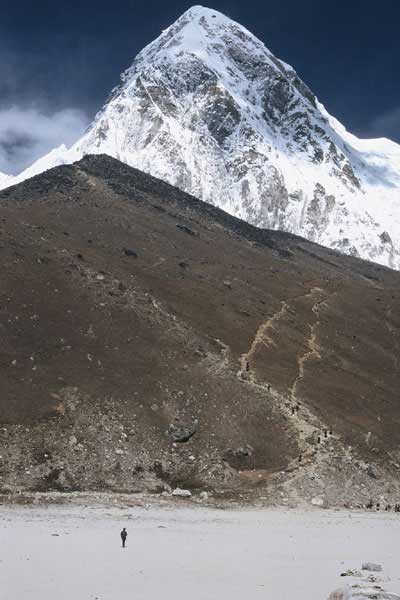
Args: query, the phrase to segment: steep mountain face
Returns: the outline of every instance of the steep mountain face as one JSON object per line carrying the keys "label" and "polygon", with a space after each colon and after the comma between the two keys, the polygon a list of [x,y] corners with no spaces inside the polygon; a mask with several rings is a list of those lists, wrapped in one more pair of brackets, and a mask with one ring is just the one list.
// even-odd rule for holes
{"label": "steep mountain face", "polygon": [[278,59],[256,38],[244,28],[216,11],[197,6],[190,9],[138,55],[133,64],[122,76],[122,82],[83,137],[68,151],[63,147],[54,151],[19,177],[17,181],[55,165],[76,160],[89,153],[106,153],[170,183],[258,227],[288,231],[351,255],[363,257],[400,269],[400,147],[389,140],[360,140],[350,134],[329,114],[292,68]]}
{"label": "steep mountain face", "polygon": [[270,501],[295,503],[321,496],[326,504],[363,504],[378,497],[394,504],[400,497],[400,408],[398,398],[400,379],[400,273],[322,247],[291,234],[260,230],[108,156],[87,156],[78,163],[57,167],[0,193],[0,391],[0,491],[61,489],[167,490],[174,485],[266,497]]}

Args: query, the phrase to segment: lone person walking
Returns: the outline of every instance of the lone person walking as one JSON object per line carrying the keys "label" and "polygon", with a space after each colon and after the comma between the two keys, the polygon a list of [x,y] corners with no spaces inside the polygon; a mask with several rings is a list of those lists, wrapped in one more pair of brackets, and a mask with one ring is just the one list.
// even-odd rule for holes
{"label": "lone person walking", "polygon": [[127,536],[128,535],[125,527],[124,527],[121,532],[120,534],[122,542],[122,547],[125,548],[125,547]]}

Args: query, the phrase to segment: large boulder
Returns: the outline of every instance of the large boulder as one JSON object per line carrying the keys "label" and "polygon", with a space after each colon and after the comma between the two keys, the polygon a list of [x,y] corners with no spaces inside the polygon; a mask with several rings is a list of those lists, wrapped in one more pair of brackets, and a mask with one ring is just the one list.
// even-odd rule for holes
{"label": "large boulder", "polygon": [[382,567],[380,564],[369,562],[367,562],[362,564],[362,569],[368,571],[376,572],[380,572],[382,571]]}
{"label": "large boulder", "polygon": [[368,587],[346,586],[336,590],[329,595],[328,600],[365,600],[369,599],[380,600],[400,600],[400,596],[399,595],[386,592],[378,586],[371,585]]}
{"label": "large boulder", "polygon": [[344,587],[336,590],[330,594],[328,600],[348,600],[352,597],[351,594],[351,589],[348,585]]}
{"label": "large boulder", "polygon": [[400,600],[400,595],[387,592],[383,587],[383,582],[389,580],[383,576],[374,574],[382,571],[382,566],[374,563],[363,563],[361,571],[349,569],[341,576],[349,576],[349,583],[335,590],[329,595],[328,600],[364,600],[368,599],[381,600]]}

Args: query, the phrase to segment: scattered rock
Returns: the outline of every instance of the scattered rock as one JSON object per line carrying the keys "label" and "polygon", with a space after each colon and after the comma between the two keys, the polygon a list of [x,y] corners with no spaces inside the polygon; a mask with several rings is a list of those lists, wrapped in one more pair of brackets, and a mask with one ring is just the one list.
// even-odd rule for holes
{"label": "scattered rock", "polygon": [[348,569],[348,570],[342,573],[341,572],[341,577],[349,576],[356,577],[361,577],[362,575],[363,574],[359,571],[352,569]]}
{"label": "scattered rock", "polygon": [[[386,592],[377,582],[383,580],[376,576],[360,571],[349,569],[340,576],[358,577],[356,581],[340,588],[331,593],[327,600],[365,600],[369,599],[378,600],[400,600],[400,596],[396,594]],[[370,563],[363,563],[363,571],[382,571],[381,565]]]}
{"label": "scattered rock", "polygon": [[366,474],[367,472],[368,476],[374,479],[378,478],[377,477],[371,465],[368,465],[366,469]]}

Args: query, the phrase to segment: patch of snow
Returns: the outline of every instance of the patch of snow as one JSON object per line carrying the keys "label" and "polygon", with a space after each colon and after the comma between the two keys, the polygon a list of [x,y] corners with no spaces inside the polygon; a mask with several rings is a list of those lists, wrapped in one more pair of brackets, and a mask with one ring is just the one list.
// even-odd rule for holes
{"label": "patch of snow", "polygon": [[22,172],[14,177],[12,184],[14,185],[50,169],[57,166],[68,163],[68,152],[66,146],[63,144],[54,149],[44,156],[42,157]]}

